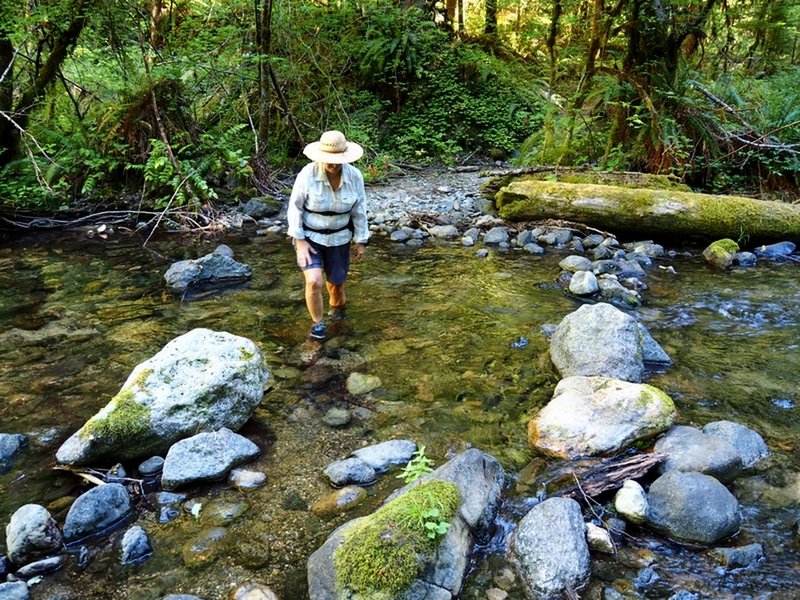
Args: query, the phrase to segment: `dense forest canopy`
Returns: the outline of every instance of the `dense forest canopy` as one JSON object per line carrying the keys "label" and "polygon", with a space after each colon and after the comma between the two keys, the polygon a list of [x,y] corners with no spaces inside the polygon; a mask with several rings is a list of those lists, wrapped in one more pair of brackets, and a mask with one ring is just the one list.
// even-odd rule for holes
{"label": "dense forest canopy", "polygon": [[291,165],[302,147],[325,129],[338,128],[368,149],[361,166],[368,177],[381,177],[396,162],[507,160],[520,164],[588,165],[595,168],[672,173],[699,190],[769,195],[789,200],[797,197],[800,167],[800,0],[496,0],[291,2],[287,0],[109,0],[0,0],[0,200],[6,209],[94,206],[128,197],[153,207],[235,200],[270,191],[276,171]]}

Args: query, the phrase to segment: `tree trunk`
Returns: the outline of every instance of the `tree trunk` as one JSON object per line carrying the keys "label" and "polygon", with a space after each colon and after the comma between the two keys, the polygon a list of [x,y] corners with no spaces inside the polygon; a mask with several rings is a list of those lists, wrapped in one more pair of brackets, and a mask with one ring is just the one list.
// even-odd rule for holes
{"label": "tree trunk", "polygon": [[750,243],[800,238],[800,205],[732,196],[702,194],[675,190],[649,189],[636,189],[612,186],[541,181],[519,181],[502,188],[494,198],[501,218],[516,221],[558,219],[579,222],[599,229],[634,232],[638,235],[662,236],[748,239]]}
{"label": "tree trunk", "polygon": [[14,119],[16,126],[9,123],[7,132],[0,129],[0,139],[3,143],[4,150],[0,154],[0,167],[6,164],[17,154],[21,139],[21,133],[27,126],[30,113],[44,98],[47,87],[57,78],[60,68],[70,49],[76,42],[86,23],[88,10],[93,3],[91,0],[75,0],[71,13],[73,18],[66,28],[59,33],[53,42],[51,50],[32,84],[24,90],[14,112]]}
{"label": "tree trunk", "polygon": [[270,121],[270,66],[269,62],[271,50],[271,19],[273,4],[272,0],[256,0],[256,38],[259,56],[259,113],[258,133],[256,143],[256,161],[265,167],[268,160],[268,152]]}
{"label": "tree trunk", "polygon": [[485,0],[485,11],[484,34],[488,36],[494,36],[497,32],[497,11],[498,9],[497,0]]}

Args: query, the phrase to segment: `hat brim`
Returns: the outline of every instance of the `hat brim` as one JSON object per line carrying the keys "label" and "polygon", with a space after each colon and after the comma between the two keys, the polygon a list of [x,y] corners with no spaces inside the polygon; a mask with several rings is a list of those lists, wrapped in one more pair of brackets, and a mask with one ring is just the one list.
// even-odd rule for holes
{"label": "hat brim", "polygon": [[315,162],[319,162],[331,164],[342,164],[354,162],[363,156],[363,149],[359,144],[352,142],[347,142],[345,151],[336,153],[326,152],[320,149],[321,143],[318,141],[307,144],[302,153],[311,160]]}

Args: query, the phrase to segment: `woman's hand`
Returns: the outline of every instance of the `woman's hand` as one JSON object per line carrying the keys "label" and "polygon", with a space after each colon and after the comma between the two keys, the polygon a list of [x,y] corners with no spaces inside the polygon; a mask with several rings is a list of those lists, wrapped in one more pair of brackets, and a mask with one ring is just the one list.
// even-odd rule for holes
{"label": "woman's hand", "polygon": [[352,256],[354,260],[358,260],[362,258],[366,250],[366,246],[363,244],[357,243],[352,246]]}
{"label": "woman's hand", "polygon": [[317,254],[317,251],[305,239],[299,240],[295,240],[295,246],[297,263],[300,268],[304,268],[310,265],[312,261],[312,254]]}

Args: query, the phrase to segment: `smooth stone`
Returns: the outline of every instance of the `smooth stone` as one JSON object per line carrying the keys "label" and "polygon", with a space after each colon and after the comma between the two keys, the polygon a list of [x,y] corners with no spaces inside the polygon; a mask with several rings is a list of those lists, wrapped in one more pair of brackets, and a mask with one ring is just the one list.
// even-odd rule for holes
{"label": "smooth stone", "polygon": [[616,550],[609,531],[592,523],[586,523],[586,535],[588,544],[591,549],[608,554],[614,554]]}
{"label": "smooth stone", "polygon": [[584,256],[570,255],[561,260],[559,263],[560,268],[566,271],[574,273],[581,271],[592,271],[592,262]]}
{"label": "smooth stone", "polygon": [[138,472],[145,477],[157,475],[162,472],[164,463],[164,458],[157,456],[153,456],[140,464],[138,468]]}
{"label": "smooth stone", "polygon": [[14,565],[22,565],[60,551],[63,543],[62,536],[55,521],[45,507],[35,504],[26,504],[17,509],[12,515],[8,524],[5,529],[8,558]]}
{"label": "smooth stone", "polygon": [[261,472],[242,469],[233,469],[228,476],[228,483],[235,488],[243,491],[257,489],[262,487],[266,484],[267,476],[265,473]]}
{"label": "smooth stone", "polygon": [[383,384],[380,378],[376,376],[357,372],[352,372],[347,379],[346,386],[349,393],[355,395],[364,395],[378,388]]}
{"label": "smooth stone", "polygon": [[367,492],[364,488],[356,486],[348,486],[333,492],[314,503],[310,508],[311,512],[321,518],[332,518],[357,506],[362,503],[367,496]]}
{"label": "smooth stone", "polygon": [[75,500],[66,516],[63,532],[64,538],[67,543],[72,543],[93,535],[105,533],[109,529],[121,524],[132,515],[132,504],[126,488],[118,483],[109,483],[91,489],[80,496]]}
{"label": "smooth stone", "polygon": [[359,485],[370,485],[376,481],[376,473],[374,469],[362,460],[357,458],[350,458],[333,462],[322,471],[334,487],[341,487],[352,484]]}
{"label": "smooth stone", "polygon": [[599,285],[596,276],[590,271],[576,271],[573,275],[569,283],[569,291],[573,294],[580,296],[587,295],[591,295],[595,293],[599,290]]}
{"label": "smooth stone", "polygon": [[351,419],[351,413],[346,409],[334,407],[328,410],[322,418],[323,423],[333,428],[342,427],[348,424]]}
{"label": "smooth stone", "polygon": [[482,249],[477,250],[475,254],[476,257],[481,258],[485,258],[489,256],[489,250],[485,248],[480,248]]}
{"label": "smooth stone", "polygon": [[629,522],[636,524],[640,524],[646,521],[648,505],[646,493],[640,484],[633,480],[626,480],[621,488],[616,492],[614,499],[614,506],[616,511]]}
{"label": "smooth stone", "polygon": [[545,253],[545,249],[539,245],[531,242],[524,245],[522,249],[531,254],[536,255],[541,255]]}
{"label": "smooth stone", "polygon": [[30,595],[26,582],[16,581],[14,582],[10,582],[0,583],[0,599],[5,600],[29,600]]}
{"label": "smooth stone", "polygon": [[707,434],[693,426],[674,426],[654,444],[654,452],[665,455],[667,459],[658,466],[661,473],[675,470],[687,472],[698,472],[715,477],[723,482],[731,482],[742,474],[742,460],[738,451],[726,438]]}
{"label": "smooth stone", "polygon": [[[62,568],[66,562],[66,555],[61,555],[45,558],[28,564],[17,570],[14,575],[20,579],[27,580],[37,576],[53,572]],[[0,595],[1,600],[3,595]]]}
{"label": "smooth stone", "polygon": [[702,430],[704,434],[724,439],[734,447],[739,454],[744,469],[751,469],[756,467],[771,456],[770,451],[761,435],[746,426],[730,421],[717,421],[706,424]]}
{"label": "smooth stone", "polygon": [[186,543],[182,549],[182,557],[185,566],[190,567],[200,566],[209,564],[217,559],[217,554],[221,552],[225,546],[225,538],[227,533],[227,529],[220,527],[215,527],[204,530],[193,539]]}
{"label": "smooth stone", "polygon": [[123,536],[121,543],[121,564],[125,565],[136,564],[142,562],[152,555],[153,551],[146,532],[140,525],[134,525],[127,530]]}
{"label": "smooth stone", "polygon": [[351,455],[363,461],[378,472],[386,472],[392,465],[406,464],[412,457],[418,448],[415,442],[408,440],[391,440],[362,448],[353,452]]}
{"label": "smooth stone", "polygon": [[498,245],[502,243],[508,243],[509,237],[508,228],[503,226],[492,227],[489,231],[487,231],[483,238],[483,243],[490,245]]}
{"label": "smooth stone", "polygon": [[431,236],[442,239],[453,239],[459,235],[458,228],[453,225],[438,225],[429,228],[428,230]]}

